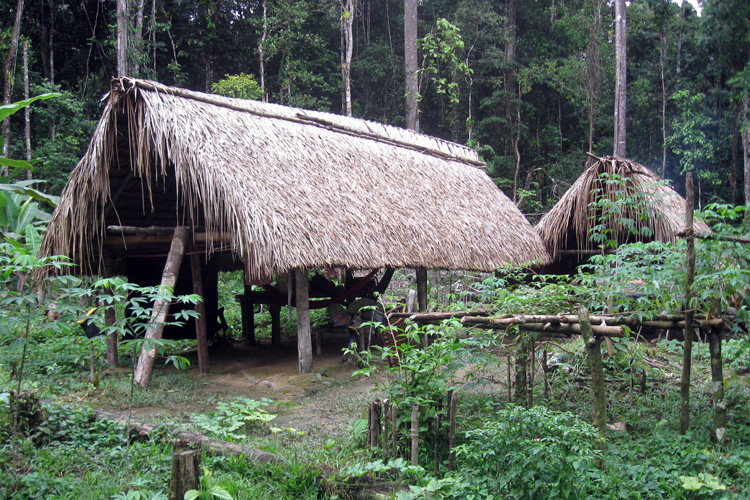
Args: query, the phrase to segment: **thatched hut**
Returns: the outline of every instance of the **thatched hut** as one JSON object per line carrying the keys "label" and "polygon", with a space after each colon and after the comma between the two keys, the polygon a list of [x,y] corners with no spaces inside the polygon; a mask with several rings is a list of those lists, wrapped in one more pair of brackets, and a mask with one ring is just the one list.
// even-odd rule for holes
{"label": "thatched hut", "polygon": [[[593,254],[601,252],[600,245],[592,236],[593,232],[607,231],[605,237],[621,244],[639,241],[674,241],[677,233],[685,229],[685,200],[654,173],[642,165],[626,159],[608,156],[600,159],[587,168],[556,204],[535,226],[553,260],[553,264],[545,270],[563,273],[571,272]],[[701,232],[710,231],[704,222],[695,220],[695,230]]]}
{"label": "thatched hut", "polygon": [[[367,269],[387,267],[492,270],[505,264],[549,260],[539,237],[525,218],[482,170],[483,164],[473,149],[402,129],[353,118],[189,91],[142,80],[116,78],[88,151],[72,173],[43,241],[44,255],[69,255],[84,273],[125,273],[144,268],[144,253],[161,256],[161,269],[175,228],[186,226],[188,253],[203,253],[204,286],[210,287],[218,269],[233,259],[244,264],[247,283],[269,283],[272,276],[302,269],[337,267]],[[220,252],[223,257],[219,265],[211,266]]]}

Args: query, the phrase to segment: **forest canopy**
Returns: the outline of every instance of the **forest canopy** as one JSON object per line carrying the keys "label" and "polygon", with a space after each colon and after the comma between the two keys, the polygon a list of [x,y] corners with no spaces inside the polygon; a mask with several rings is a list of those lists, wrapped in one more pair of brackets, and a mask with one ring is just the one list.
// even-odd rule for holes
{"label": "forest canopy", "polygon": [[[318,110],[346,113],[341,66],[350,68],[352,114],[356,117],[404,126],[404,6],[402,0],[341,2],[332,0],[268,0],[100,1],[96,0],[31,2],[0,0],[0,57],[11,70],[9,103],[24,99],[23,49],[25,45],[30,95],[55,91],[63,95],[31,109],[30,154],[35,163],[34,177],[47,179],[45,189],[57,195],[83,152],[104,106],[99,101],[122,66],[131,75],[200,91],[214,91]],[[615,86],[615,1],[591,0],[520,2],[516,0],[424,0],[419,2],[418,33],[420,131],[478,148],[491,175],[533,221],[546,211],[584,170],[588,150],[599,157],[613,153]],[[750,4],[741,0],[706,0],[700,13],[688,1],[634,0],[627,4],[627,156],[670,180],[680,192],[685,171],[696,171],[699,205],[711,202],[745,203],[743,176],[750,118]],[[25,157],[24,119],[14,115],[6,140],[8,157]],[[345,21],[352,21],[351,66],[346,65]],[[21,9],[17,55],[12,57],[14,22]],[[118,40],[118,7],[127,26],[127,41]]]}

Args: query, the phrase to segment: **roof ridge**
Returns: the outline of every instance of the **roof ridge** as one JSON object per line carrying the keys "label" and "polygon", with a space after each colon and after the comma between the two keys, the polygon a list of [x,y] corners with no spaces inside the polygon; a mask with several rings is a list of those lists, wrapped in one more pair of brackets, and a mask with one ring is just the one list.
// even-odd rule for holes
{"label": "roof ridge", "polygon": [[396,146],[414,150],[442,158],[472,165],[479,168],[485,168],[486,164],[480,160],[476,150],[464,145],[395,126],[358,118],[330,113],[250,100],[238,99],[168,86],[154,81],[125,77],[119,77],[112,80],[112,90],[127,92],[137,89],[164,93],[259,116],[295,122],[324,128],[337,132],[362,137]]}

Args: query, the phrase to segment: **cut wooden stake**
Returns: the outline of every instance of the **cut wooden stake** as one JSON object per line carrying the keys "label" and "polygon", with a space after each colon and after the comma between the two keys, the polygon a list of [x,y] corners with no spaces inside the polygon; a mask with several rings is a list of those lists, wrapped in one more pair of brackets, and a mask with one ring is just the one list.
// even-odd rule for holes
{"label": "cut wooden stake", "polygon": [[191,446],[189,442],[184,440],[175,440],[173,444],[172,466],[168,497],[169,500],[183,500],[187,491],[200,489],[200,474],[201,452],[200,442],[197,447]]}
{"label": "cut wooden stake", "polygon": [[433,431],[434,429],[434,452],[433,456],[434,466],[434,476],[437,478],[439,475],[440,451],[440,413],[436,413],[434,416]]}
{"label": "cut wooden stake", "polygon": [[449,451],[449,464],[448,462],[449,471],[455,471],[455,434],[456,406],[457,394],[450,390],[449,397],[449,401],[448,405],[449,411],[449,443],[448,447]]}
{"label": "cut wooden stake", "polygon": [[[156,340],[161,339],[170,303],[163,299],[158,299],[154,302],[152,316],[145,336],[146,340],[136,366],[134,377],[134,382],[144,387],[149,384],[153,369],[156,352],[156,346],[147,342],[151,339]],[[174,288],[182,261],[189,231],[186,226],[179,226],[175,230],[160,285]]]}

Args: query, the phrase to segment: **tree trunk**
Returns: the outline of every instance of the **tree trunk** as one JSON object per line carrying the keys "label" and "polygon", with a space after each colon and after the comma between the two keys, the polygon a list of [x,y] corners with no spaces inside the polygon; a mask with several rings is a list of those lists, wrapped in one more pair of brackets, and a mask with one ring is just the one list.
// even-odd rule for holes
{"label": "tree trunk", "polygon": [[[168,286],[174,288],[182,261],[189,233],[188,228],[184,226],[178,226],[175,230],[170,249],[166,262],[161,282],[161,286]],[[156,352],[156,346],[144,344],[135,369],[134,382],[144,387],[150,383]],[[166,300],[159,299],[154,302],[152,315],[145,337],[147,344],[149,339],[161,339],[170,303]]]}
{"label": "tree trunk", "polygon": [[[24,134],[25,138],[26,156],[26,160],[30,162],[32,156],[30,134],[31,134],[30,119],[30,109],[27,105],[24,109],[25,130]],[[29,79],[28,56],[28,41],[25,40],[23,46],[23,71],[24,93],[24,100],[29,100]],[[32,172],[29,168],[27,171],[27,180],[32,179]]]}
{"label": "tree trunk", "polygon": [[679,75],[681,71],[681,58],[682,38],[686,8],[686,0],[682,0],[681,4],[680,19],[678,33],[677,43],[676,64],[676,75],[680,76]]}
{"label": "tree trunk", "polygon": [[129,19],[129,0],[117,0],[116,8],[117,24],[117,70],[118,76],[133,76],[129,63],[128,55],[129,51],[129,42],[130,38],[129,31],[130,26]]}
{"label": "tree trunk", "polygon": [[312,373],[313,365],[310,324],[309,303],[309,283],[307,271],[303,269],[297,269],[295,272],[296,294],[297,330],[299,373],[304,374]]}
{"label": "tree trunk", "polygon": [[750,95],[746,94],[743,98],[742,142],[743,146],[744,177],[745,213],[745,225],[747,230],[750,230]]}
{"label": "tree trunk", "polygon": [[597,428],[601,437],[606,437],[607,427],[607,411],[606,392],[604,382],[603,366],[600,342],[594,337],[589,318],[588,310],[582,305],[579,309],[579,315],[581,322],[581,330],[583,339],[587,349],[591,374],[591,379],[594,398],[594,424]]}
{"label": "tree trunk", "polygon": [[177,440],[173,442],[173,448],[172,465],[168,496],[168,500],[183,500],[187,491],[200,489],[200,479],[201,447],[199,443],[197,447],[191,446],[189,442],[184,440]]}
{"label": "tree trunk", "polygon": [[405,45],[404,49],[405,65],[406,120],[405,121],[406,128],[416,131],[419,131],[418,100],[418,84],[417,77],[418,73],[417,42],[418,0],[404,0],[404,35]]}
{"label": "tree trunk", "polygon": [[505,96],[505,115],[511,147],[516,161],[514,172],[513,194],[512,199],[515,204],[517,201],[518,180],[520,175],[520,152],[518,146],[520,138],[520,112],[519,101],[516,76],[516,34],[517,0],[506,0],[506,8],[508,36],[505,46],[505,68],[503,73]]}
{"label": "tree trunk", "polygon": [[[14,75],[14,71],[20,33],[20,28],[22,17],[24,4],[24,0],[18,0],[16,8],[16,14],[11,36],[11,43],[3,67],[4,90],[3,105],[11,104]],[[10,133],[10,118],[8,117],[2,122],[2,134],[4,138],[3,156],[8,157]]]}
{"label": "tree trunk", "polygon": [[262,95],[262,102],[268,102],[268,95],[266,91],[265,76],[265,45],[268,34],[267,9],[267,0],[263,0],[262,5],[262,12],[263,26],[261,36],[261,40],[258,47],[259,63],[259,67],[260,87]]}
{"label": "tree trunk", "polygon": [[[598,101],[599,90],[601,83],[601,69],[599,39],[601,28],[603,0],[592,0],[593,15],[593,19],[589,26],[589,41],[586,58],[587,80],[587,99],[589,128],[588,147],[588,151],[593,153],[594,131],[594,125],[596,117],[596,105]],[[593,162],[593,158],[587,157],[587,167]]]}
{"label": "tree trunk", "polygon": [[139,77],[141,72],[140,70],[143,54],[143,30],[144,10],[145,0],[137,0],[137,8],[135,14],[134,32],[131,45],[133,61],[133,76]]}
{"label": "tree trunk", "polygon": [[661,174],[662,179],[664,179],[666,175],[667,140],[666,110],[668,97],[666,90],[666,77],[665,73],[666,65],[667,38],[666,25],[666,16],[665,14],[663,22],[662,30],[660,34],[660,68],[662,107],[661,111],[662,139],[662,151]]}
{"label": "tree trunk", "polygon": [[614,156],[626,157],[626,102],[627,68],[626,64],[627,60],[626,51],[626,9],[625,0],[615,0],[616,64],[615,99],[614,120]]}
{"label": "tree trunk", "polygon": [[695,255],[694,240],[692,236],[693,230],[693,214],[694,200],[693,173],[689,171],[686,175],[686,209],[685,213],[687,244],[687,272],[685,298],[685,321],[683,351],[683,367],[680,387],[681,403],[680,430],[683,435],[689,430],[690,410],[690,388],[692,353],[693,325],[694,312],[692,304],[694,275],[695,271]]}
{"label": "tree trunk", "polygon": [[355,9],[354,0],[341,0],[342,17],[341,17],[342,41],[342,47],[341,51],[342,57],[341,66],[344,91],[344,113],[348,116],[352,116],[352,103],[350,78],[351,72],[351,64],[353,52],[353,31],[354,9]]}

